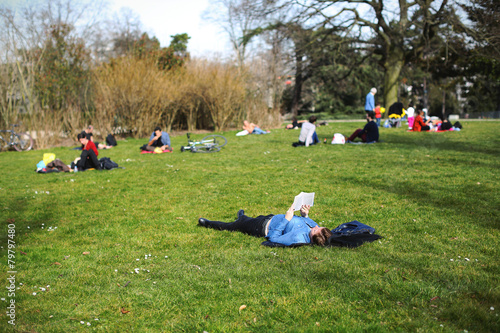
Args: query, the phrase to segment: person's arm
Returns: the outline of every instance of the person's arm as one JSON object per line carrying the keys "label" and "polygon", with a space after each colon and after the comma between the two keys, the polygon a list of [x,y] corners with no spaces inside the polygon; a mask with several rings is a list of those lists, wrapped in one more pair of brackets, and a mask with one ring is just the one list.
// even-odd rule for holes
{"label": "person's arm", "polygon": [[170,139],[168,133],[164,132],[163,131],[161,137],[163,145],[168,146],[166,147],[170,147],[171,141],[170,143]]}
{"label": "person's arm", "polygon": [[308,215],[310,209],[310,205],[302,205],[300,211],[302,217],[306,217],[307,219]]}

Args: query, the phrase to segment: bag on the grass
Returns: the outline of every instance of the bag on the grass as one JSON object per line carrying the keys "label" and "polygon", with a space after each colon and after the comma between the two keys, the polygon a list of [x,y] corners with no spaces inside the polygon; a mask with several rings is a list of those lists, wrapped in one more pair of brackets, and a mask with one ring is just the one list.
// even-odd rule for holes
{"label": "bag on the grass", "polygon": [[345,138],[342,134],[338,133],[335,133],[333,138],[331,144],[345,144]]}
{"label": "bag on the grass", "polygon": [[99,160],[99,161],[101,168],[102,169],[106,169],[108,170],[119,167],[118,166],[118,164],[114,162],[109,158],[108,157],[104,157]]}
{"label": "bag on the grass", "polygon": [[112,134],[108,134],[108,136],[106,138],[106,142],[108,146],[117,146],[117,143],[116,139]]}
{"label": "bag on the grass", "polygon": [[457,128],[462,129],[462,126],[460,122],[458,121],[456,121],[453,126],[453,127]]}
{"label": "bag on the grass", "polygon": [[66,172],[70,172],[70,168],[63,162],[59,159],[55,159],[55,160],[51,162],[46,165],[47,168],[55,168],[59,170],[60,171]]}

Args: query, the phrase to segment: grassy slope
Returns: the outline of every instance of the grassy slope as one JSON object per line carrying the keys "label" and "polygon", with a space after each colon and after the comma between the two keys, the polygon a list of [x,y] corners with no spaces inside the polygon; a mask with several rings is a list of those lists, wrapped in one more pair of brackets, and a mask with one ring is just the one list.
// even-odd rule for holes
{"label": "grassy slope", "polygon": [[[24,283],[16,293],[17,330],[47,332],[97,330],[106,331],[184,331],[188,332],[283,331],[299,332],[412,331],[496,331],[500,330],[499,250],[499,159],[500,153],[499,122],[465,122],[465,129],[458,133],[408,133],[401,129],[381,129],[382,143],[374,145],[320,145],[309,148],[292,148],[299,131],[274,130],[270,135],[235,137],[235,132],[224,132],[230,143],[216,154],[179,153],[186,137],[173,137],[174,153],[159,155],[139,155],[138,147],[146,140],[127,140],[111,150],[99,152],[127,169],[98,172],[94,171],[66,174],[37,174],[32,171],[44,152],[51,152],[68,164],[79,152],[63,148],[23,153],[0,152],[0,206],[1,236],[0,279],[7,281],[7,220],[15,221],[17,283]],[[317,192],[311,218],[330,228],[355,219],[374,227],[385,239],[354,249],[309,247],[290,249],[260,247],[262,239],[197,227],[198,217],[234,221],[238,209],[244,208],[247,215],[284,213],[299,191]],[[346,134],[363,123],[338,123],[317,129],[321,140],[338,132]],[[11,328],[2,310],[0,328]]]}

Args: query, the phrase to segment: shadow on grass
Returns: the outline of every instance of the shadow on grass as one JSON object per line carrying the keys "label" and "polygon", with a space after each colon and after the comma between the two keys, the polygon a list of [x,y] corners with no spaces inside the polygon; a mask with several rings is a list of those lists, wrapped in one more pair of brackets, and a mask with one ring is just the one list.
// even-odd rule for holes
{"label": "shadow on grass", "polygon": [[455,140],[460,133],[418,133],[408,132],[407,135],[402,135],[398,132],[388,134],[384,132],[383,142],[394,144],[404,145],[410,148],[430,148],[440,150],[445,150],[466,153],[472,153],[476,154],[478,153],[490,155],[496,158],[500,157],[500,149],[494,147],[492,142],[492,147],[487,147],[478,145],[474,145],[468,142],[464,142]]}
{"label": "shadow on grass", "polygon": [[[14,240],[17,246],[21,244],[28,231],[30,232],[41,231],[42,224],[53,219],[53,209],[50,208],[57,205],[56,198],[54,195],[50,196],[43,201],[43,207],[39,205],[31,203],[28,203],[30,199],[26,199],[27,196],[23,196],[13,197],[9,200],[3,203],[7,207],[9,207],[10,213],[5,216],[5,222],[9,223],[13,221],[16,226],[16,231]],[[28,220],[28,216],[27,212],[33,211],[37,211],[36,219]],[[7,232],[0,236],[0,241],[5,244],[7,244],[8,234]],[[39,195],[46,195],[44,194],[36,194]]]}
{"label": "shadow on grass", "polygon": [[436,184],[432,184],[432,188],[424,189],[427,183],[417,184],[413,181],[404,181],[392,179],[390,186],[376,180],[363,178],[363,179],[341,176],[340,179],[348,183],[353,184],[358,187],[363,187],[389,193],[394,194],[400,197],[407,198],[423,207],[432,206],[438,209],[443,209],[452,210],[461,215],[468,215],[468,219],[474,219],[474,222],[481,225],[486,228],[493,228],[500,229],[499,206],[492,204],[494,195],[487,187],[474,185],[468,185],[469,189],[460,191],[463,194],[470,194],[459,197],[453,194],[453,191],[450,186]]}

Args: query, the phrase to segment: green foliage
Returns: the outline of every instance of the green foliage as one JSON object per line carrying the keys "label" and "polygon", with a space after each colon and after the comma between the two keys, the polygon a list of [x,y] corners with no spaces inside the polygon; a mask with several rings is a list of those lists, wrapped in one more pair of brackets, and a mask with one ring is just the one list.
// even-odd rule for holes
{"label": "green foliage", "polygon": [[[15,223],[16,301],[16,331],[58,332],[101,331],[272,332],[494,332],[500,329],[499,311],[500,203],[498,122],[465,122],[462,132],[412,133],[402,129],[381,129],[381,143],[370,145],[319,145],[308,148],[293,148],[290,143],[297,140],[298,131],[278,129],[267,135],[234,136],[235,132],[223,133],[230,141],[218,154],[180,153],[179,147],[187,142],[185,136],[172,137],[173,154],[139,154],[138,147],[148,139],[119,141],[116,148],[99,151],[126,169],[43,175],[32,171],[44,152],[51,152],[68,164],[79,153],[63,147],[40,151],[1,153],[0,167],[5,177],[0,178],[0,236],[4,245],[0,250],[0,280],[7,281],[7,225]],[[355,219],[374,227],[384,238],[356,249],[309,247],[293,248],[264,248],[259,239],[238,233],[223,232],[196,226],[199,216],[231,222],[242,207],[249,216],[284,212],[299,191],[316,191],[316,200],[310,216],[320,224],[330,228]],[[321,141],[338,132],[348,136],[360,123],[334,123],[317,128]],[[3,314],[0,331],[13,330]]]}
{"label": "green foliage", "polygon": [[34,88],[39,101],[42,107],[54,110],[59,110],[67,107],[73,104],[80,105],[84,105],[86,101],[85,90],[88,89],[89,77],[89,53],[85,46],[83,41],[76,39],[72,36],[73,27],[69,25],[61,23],[56,25],[51,25],[46,32],[46,38],[43,45],[39,47],[29,51],[30,55],[29,57],[35,66],[35,73]]}
{"label": "green foliage", "polygon": [[173,35],[171,43],[168,47],[160,47],[160,44],[156,37],[150,38],[147,33],[144,33],[139,40],[134,43],[133,54],[140,59],[151,59],[156,62],[159,69],[162,70],[170,70],[182,67],[187,59],[189,58],[189,54],[186,52],[187,48],[187,43],[190,38],[186,33],[182,34]]}

